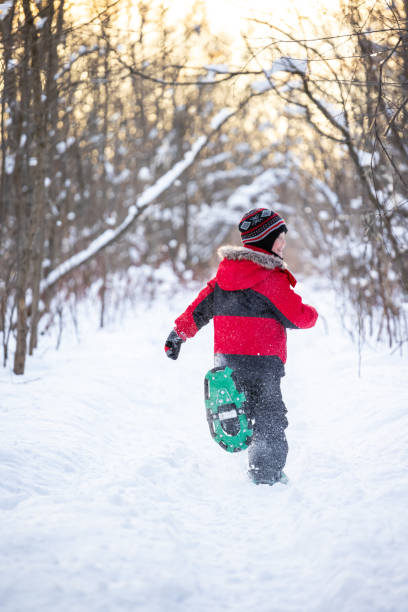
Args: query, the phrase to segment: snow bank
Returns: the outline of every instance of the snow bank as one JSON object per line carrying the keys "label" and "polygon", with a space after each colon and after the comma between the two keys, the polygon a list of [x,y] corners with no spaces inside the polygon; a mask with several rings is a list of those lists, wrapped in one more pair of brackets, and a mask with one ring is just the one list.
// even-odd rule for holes
{"label": "snow bank", "polygon": [[408,470],[406,394],[407,366],[398,355],[371,351],[363,358],[362,379],[357,376],[357,353],[337,324],[333,295],[308,286],[298,288],[321,312],[315,329],[289,332],[289,358],[283,388],[290,423],[288,434],[290,449],[286,470],[291,480],[289,486],[255,487],[246,477],[246,454],[230,455],[221,450],[209,436],[203,401],[203,376],[211,366],[212,333],[211,324],[184,345],[177,363],[164,358],[163,344],[177,313],[190,301],[192,293],[164,300],[147,309],[141,305],[125,323],[97,332],[93,319],[82,321],[82,340],[64,338],[60,353],[51,348],[30,360],[25,377],[14,377],[8,370],[0,370],[1,449],[0,454],[0,599],[2,612],[57,612],[186,611],[283,612],[292,610],[366,612],[405,609],[408,593],[407,525],[406,516]]}

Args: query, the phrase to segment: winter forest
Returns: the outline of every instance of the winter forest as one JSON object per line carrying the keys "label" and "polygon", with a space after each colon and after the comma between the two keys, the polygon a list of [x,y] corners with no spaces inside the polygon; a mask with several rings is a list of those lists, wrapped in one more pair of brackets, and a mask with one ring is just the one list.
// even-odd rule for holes
{"label": "winter forest", "polygon": [[[408,0],[0,0],[0,611],[5,612],[358,612],[404,612],[408,602],[407,508],[408,367]],[[246,453],[226,453],[211,440],[205,415],[202,378],[213,363],[212,322],[182,346],[178,362],[165,359],[164,344],[174,322],[217,270],[219,246],[241,244],[238,223],[245,212],[262,206],[278,212],[287,223],[285,260],[298,281],[302,298],[320,313],[314,329],[287,331],[288,359],[282,390],[288,413],[288,485],[256,486],[248,478]]]}
{"label": "winter forest", "polygon": [[406,39],[407,2],[340,2],[334,6],[315,6],[319,19],[304,19],[296,2],[277,18],[276,12],[256,11],[235,29],[214,30],[204,1],[171,4],[125,0],[88,2],[12,0],[0,4],[1,47],[0,324],[4,365],[12,359],[14,373],[23,374],[27,357],[40,345],[42,332],[51,326],[63,326],[63,321],[90,292],[98,296],[99,325],[122,304],[155,292],[156,271],[167,265],[181,282],[207,275],[216,247],[233,236],[238,216],[252,204],[276,207],[290,220],[292,242],[297,244],[296,266],[306,273],[316,272],[332,280],[355,324],[351,330],[357,341],[385,339],[392,347],[407,341],[406,313],[408,153],[405,140],[408,62]]}

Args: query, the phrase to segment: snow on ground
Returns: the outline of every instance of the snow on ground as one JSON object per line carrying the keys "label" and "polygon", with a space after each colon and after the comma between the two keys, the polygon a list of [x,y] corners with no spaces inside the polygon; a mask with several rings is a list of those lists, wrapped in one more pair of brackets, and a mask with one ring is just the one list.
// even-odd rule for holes
{"label": "snow on ground", "polygon": [[358,377],[356,350],[338,324],[331,294],[305,286],[302,293],[322,314],[314,330],[289,332],[289,360],[283,390],[290,423],[288,434],[290,449],[286,471],[290,478],[290,485],[255,486],[246,479],[246,454],[230,455],[218,447],[210,437],[204,411],[203,376],[212,365],[212,324],[183,346],[178,362],[164,358],[163,344],[175,317],[192,297],[190,293],[137,310],[123,323],[102,331],[94,329],[96,317],[83,324],[81,342],[64,336],[60,351],[41,349],[29,362],[26,376],[14,377],[9,370],[0,370],[0,604],[1,612],[102,612],[243,611],[362,612],[407,610],[408,594],[408,524],[407,365],[401,357],[384,349],[368,351],[363,357],[362,378]]}

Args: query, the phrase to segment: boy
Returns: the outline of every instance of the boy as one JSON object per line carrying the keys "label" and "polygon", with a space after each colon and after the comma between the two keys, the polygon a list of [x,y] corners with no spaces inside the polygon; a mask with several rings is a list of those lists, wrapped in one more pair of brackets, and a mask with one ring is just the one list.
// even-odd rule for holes
{"label": "boy", "polygon": [[250,416],[255,420],[253,440],[249,448],[249,476],[255,483],[272,485],[276,482],[286,482],[287,478],[283,472],[288,450],[285,432],[287,426],[286,409],[281,396],[280,383],[286,360],[286,328],[303,329],[314,327],[318,314],[313,307],[302,303],[301,297],[292,290],[296,282],[283,260],[287,228],[284,220],[274,211],[263,208],[250,210],[241,220],[239,226],[243,247],[227,246],[221,247],[218,252],[221,258],[217,273],[182,315],[176,319],[174,329],[170,334],[165,345],[166,355],[172,359],[177,359],[181,345],[187,338],[193,337],[200,328],[214,318],[214,342],[215,366],[228,366],[233,370],[247,398],[246,407]]}

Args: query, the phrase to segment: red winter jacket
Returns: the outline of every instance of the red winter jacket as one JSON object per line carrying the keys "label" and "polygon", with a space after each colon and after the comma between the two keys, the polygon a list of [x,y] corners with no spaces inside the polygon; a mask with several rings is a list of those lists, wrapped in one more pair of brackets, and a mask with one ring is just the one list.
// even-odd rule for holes
{"label": "red winter jacket", "polygon": [[303,329],[313,327],[318,317],[317,311],[312,307],[302,303],[301,297],[293,291],[296,281],[282,260],[275,255],[253,250],[245,247],[223,247],[218,251],[222,258],[216,276],[207,285],[181,316],[176,319],[175,323],[177,334],[187,337],[193,337],[201,327],[214,317],[214,352],[218,354],[272,356],[278,356],[282,362],[286,362],[286,328],[298,328]]}

